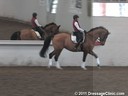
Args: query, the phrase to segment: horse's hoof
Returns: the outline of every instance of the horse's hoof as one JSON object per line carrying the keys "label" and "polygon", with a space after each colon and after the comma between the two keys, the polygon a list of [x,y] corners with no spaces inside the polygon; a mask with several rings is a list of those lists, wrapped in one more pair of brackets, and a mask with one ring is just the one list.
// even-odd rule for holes
{"label": "horse's hoof", "polygon": [[59,66],[60,67],[56,66],[57,69],[62,70],[63,68]]}
{"label": "horse's hoof", "polygon": [[97,65],[98,68],[101,69],[100,65]]}
{"label": "horse's hoof", "polygon": [[47,58],[47,55],[45,54],[44,55],[40,55],[42,56],[40,57]]}
{"label": "horse's hoof", "polygon": [[87,70],[87,68],[82,68],[83,70]]}
{"label": "horse's hoof", "polygon": [[56,69],[62,70],[64,68],[58,68]]}
{"label": "horse's hoof", "polygon": [[83,66],[80,67],[84,70],[87,70],[87,68]]}
{"label": "horse's hoof", "polygon": [[44,55],[40,57],[46,58],[46,56]]}
{"label": "horse's hoof", "polygon": [[52,64],[53,63],[49,63],[48,66],[48,68],[51,68]]}

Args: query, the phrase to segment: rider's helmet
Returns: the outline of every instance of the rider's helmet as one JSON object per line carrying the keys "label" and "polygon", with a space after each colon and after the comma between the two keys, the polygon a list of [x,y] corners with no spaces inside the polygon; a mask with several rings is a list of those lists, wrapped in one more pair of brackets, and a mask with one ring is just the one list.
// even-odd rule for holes
{"label": "rider's helmet", "polygon": [[34,17],[38,16],[37,15],[37,13],[35,12],[31,15]]}
{"label": "rider's helmet", "polygon": [[80,17],[77,15],[75,15],[74,14],[73,19],[76,19]]}

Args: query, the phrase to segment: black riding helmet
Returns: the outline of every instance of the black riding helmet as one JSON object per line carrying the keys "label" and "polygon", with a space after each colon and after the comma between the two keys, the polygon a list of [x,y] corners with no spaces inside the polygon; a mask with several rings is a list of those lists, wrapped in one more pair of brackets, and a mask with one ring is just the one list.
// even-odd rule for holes
{"label": "black riding helmet", "polygon": [[74,19],[79,18],[79,16],[78,15],[74,15],[73,18]]}
{"label": "black riding helmet", "polygon": [[38,16],[36,15],[38,14],[34,12],[32,15],[34,17]]}

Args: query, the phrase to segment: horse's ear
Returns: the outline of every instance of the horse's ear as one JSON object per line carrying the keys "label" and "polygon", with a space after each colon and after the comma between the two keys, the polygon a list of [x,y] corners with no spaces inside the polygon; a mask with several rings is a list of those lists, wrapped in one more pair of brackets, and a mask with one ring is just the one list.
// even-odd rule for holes
{"label": "horse's ear", "polygon": [[110,35],[111,34],[108,30],[108,35]]}
{"label": "horse's ear", "polygon": [[60,24],[57,28],[59,29],[61,25]]}

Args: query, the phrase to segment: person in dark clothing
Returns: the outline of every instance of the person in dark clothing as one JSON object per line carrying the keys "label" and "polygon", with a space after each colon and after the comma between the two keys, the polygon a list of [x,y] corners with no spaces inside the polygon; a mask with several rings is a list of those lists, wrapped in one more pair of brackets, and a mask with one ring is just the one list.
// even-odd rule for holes
{"label": "person in dark clothing", "polygon": [[77,40],[78,43],[77,43],[75,47],[77,50],[77,48],[82,40],[83,40],[83,33],[85,32],[86,35],[86,31],[81,28],[78,20],[79,16],[78,15],[74,15],[73,18],[73,23],[74,35],[76,36]]}
{"label": "person in dark clothing", "polygon": [[39,32],[40,36],[38,36],[41,40],[42,35],[43,37],[44,31],[42,28],[43,28],[39,23],[37,19],[37,13],[34,12],[32,15],[31,23],[32,27],[34,30]]}

